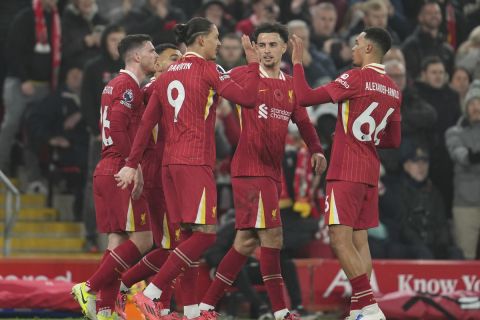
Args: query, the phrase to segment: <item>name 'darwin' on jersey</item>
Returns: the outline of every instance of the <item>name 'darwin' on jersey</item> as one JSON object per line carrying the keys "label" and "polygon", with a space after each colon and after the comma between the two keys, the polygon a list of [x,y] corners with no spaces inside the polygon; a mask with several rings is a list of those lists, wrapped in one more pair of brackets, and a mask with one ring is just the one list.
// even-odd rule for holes
{"label": "name 'darwin' on jersey", "polygon": [[365,90],[370,91],[376,91],[380,93],[388,95],[397,99],[399,99],[400,95],[398,90],[391,88],[379,83],[373,82],[365,82]]}
{"label": "name 'darwin' on jersey", "polygon": [[172,71],[189,70],[191,68],[192,64],[193,63],[178,63],[180,64],[175,64],[170,66],[168,69],[168,71]]}

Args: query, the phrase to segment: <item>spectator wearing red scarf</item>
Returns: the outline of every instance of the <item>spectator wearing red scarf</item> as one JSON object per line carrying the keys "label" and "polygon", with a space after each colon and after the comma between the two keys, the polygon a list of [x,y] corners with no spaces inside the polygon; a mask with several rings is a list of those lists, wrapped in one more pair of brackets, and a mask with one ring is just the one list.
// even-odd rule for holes
{"label": "spectator wearing red scarf", "polygon": [[[32,0],[32,6],[19,12],[11,24],[6,47],[6,56],[8,63],[7,77],[4,84],[5,115],[0,130],[0,170],[7,170],[10,157],[10,150],[16,134],[21,127],[21,120],[28,104],[40,100],[46,96],[51,89],[55,89],[57,85],[58,75],[61,60],[60,41],[61,34],[60,21],[56,5],[58,0]],[[36,159],[32,157],[29,152],[25,158],[29,181],[40,179],[40,173],[36,164]]]}

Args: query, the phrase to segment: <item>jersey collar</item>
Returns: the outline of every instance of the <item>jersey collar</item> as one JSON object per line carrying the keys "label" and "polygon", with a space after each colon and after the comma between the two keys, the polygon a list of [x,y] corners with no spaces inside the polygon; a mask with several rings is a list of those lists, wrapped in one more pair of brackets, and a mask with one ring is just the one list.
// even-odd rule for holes
{"label": "jersey collar", "polygon": [[183,55],[183,57],[194,56],[200,58],[204,60],[207,60],[199,54],[195,52],[189,51],[187,52]]}
{"label": "jersey collar", "polygon": [[[260,64],[259,69],[261,79],[262,78],[270,78],[270,76],[268,74]],[[285,81],[286,79],[284,74],[281,70],[279,76],[278,80],[279,79]]]}
{"label": "jersey collar", "polygon": [[385,66],[382,64],[375,63],[371,63],[366,65],[361,69],[364,69],[369,68],[381,74],[386,74],[385,70]]}
{"label": "jersey collar", "polygon": [[131,78],[133,78],[135,82],[136,82],[139,87],[140,87],[140,82],[134,73],[130,71],[125,69],[122,69],[121,68],[120,73],[124,73],[128,74]]}

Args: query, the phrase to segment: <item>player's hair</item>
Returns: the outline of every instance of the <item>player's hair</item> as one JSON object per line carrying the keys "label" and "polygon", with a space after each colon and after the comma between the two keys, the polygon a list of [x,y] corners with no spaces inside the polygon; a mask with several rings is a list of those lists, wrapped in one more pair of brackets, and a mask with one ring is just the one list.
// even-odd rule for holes
{"label": "player's hair", "polygon": [[155,50],[157,54],[160,54],[167,49],[179,50],[177,46],[171,43],[162,43],[164,44],[160,44],[155,47]]}
{"label": "player's hair", "polygon": [[382,52],[382,58],[386,53],[391,47],[392,42],[390,34],[385,29],[377,27],[369,27],[364,30],[365,34],[365,39],[371,40],[373,42],[378,45]]}
{"label": "player's hair", "polygon": [[259,34],[264,33],[275,33],[279,34],[279,35],[283,41],[287,43],[288,42],[289,34],[288,30],[285,25],[283,25],[279,23],[264,23],[257,27],[254,32],[252,36],[254,41],[257,42]]}
{"label": "player's hair", "polygon": [[424,58],[421,63],[421,71],[427,71],[430,65],[435,64],[442,64],[445,68],[445,65],[443,61],[440,57],[436,56],[428,56]]}
{"label": "player's hair", "polygon": [[183,42],[188,46],[194,43],[197,37],[201,35],[205,35],[211,32],[211,30],[213,23],[207,19],[202,17],[195,17],[190,20],[184,24],[177,24],[174,29],[177,39],[179,43]]}
{"label": "player's hair", "polygon": [[129,51],[137,49],[143,46],[145,42],[152,41],[152,39],[149,35],[143,34],[135,34],[131,35],[128,35],[124,38],[122,39],[118,45],[118,50],[120,57],[124,62],[126,57],[126,56]]}

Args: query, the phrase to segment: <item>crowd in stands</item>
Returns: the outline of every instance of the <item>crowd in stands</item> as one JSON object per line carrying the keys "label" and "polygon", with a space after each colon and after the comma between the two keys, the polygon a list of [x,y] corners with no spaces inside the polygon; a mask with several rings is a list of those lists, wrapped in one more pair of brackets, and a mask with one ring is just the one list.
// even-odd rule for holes
{"label": "crowd in stands", "polygon": [[[380,153],[383,167],[380,184],[380,226],[369,232],[373,258],[438,259],[478,259],[480,225],[480,0],[449,0],[427,1],[405,0],[199,0],[3,0],[0,4],[0,74],[3,114],[0,130],[0,169],[13,177],[18,175],[19,168],[26,168],[27,192],[45,192],[49,179],[65,180],[64,188],[75,195],[74,218],[85,223],[87,244],[91,247],[96,245],[95,219],[92,195],[92,173],[99,159],[102,138],[98,127],[100,98],[104,85],[122,69],[117,50],[118,43],[126,34],[145,33],[152,37],[155,45],[176,41],[172,31],[174,25],[195,16],[203,16],[214,22],[220,33],[222,45],[216,62],[227,70],[245,64],[240,35],[250,35],[260,23],[278,21],[287,25],[290,34],[295,34],[304,41],[303,62],[308,83],[315,87],[330,81],[351,67],[351,48],[355,38],[366,26],[384,27],[391,33],[394,46],[384,60],[387,73],[403,92],[402,117],[402,146],[397,150],[387,150]],[[281,212],[286,231],[285,261],[300,255],[302,247],[316,237],[326,238],[322,219],[324,179],[312,175],[305,147],[293,127],[286,142]],[[229,164],[239,138],[240,127],[235,106],[224,100],[218,105],[216,130],[217,156],[217,178],[219,189],[219,214],[230,212],[233,207],[229,176]],[[337,113],[335,104],[309,107],[308,112],[321,140],[328,159]],[[292,66],[287,52],[281,68],[291,74]]]}

